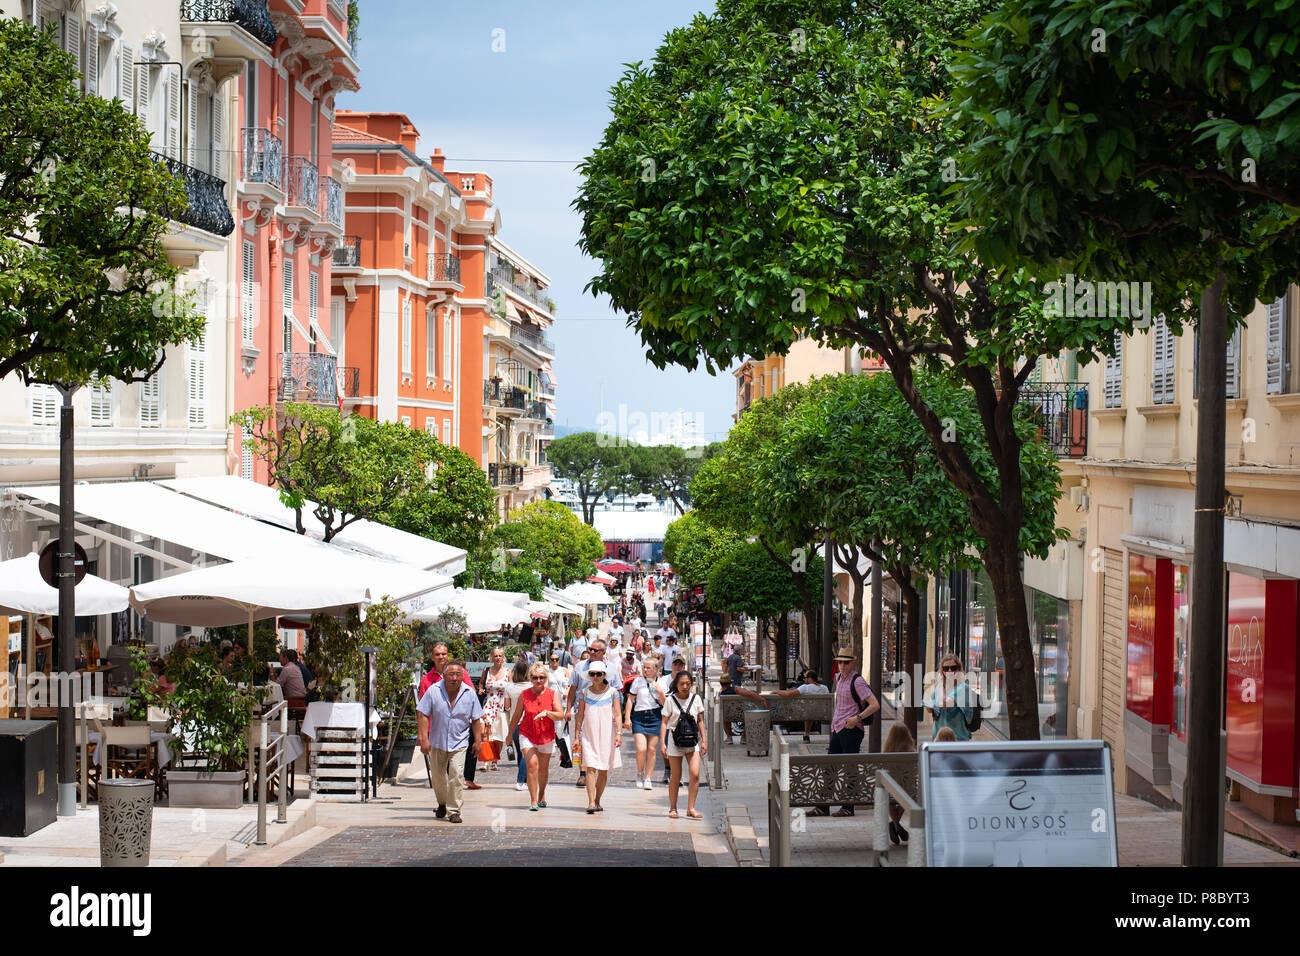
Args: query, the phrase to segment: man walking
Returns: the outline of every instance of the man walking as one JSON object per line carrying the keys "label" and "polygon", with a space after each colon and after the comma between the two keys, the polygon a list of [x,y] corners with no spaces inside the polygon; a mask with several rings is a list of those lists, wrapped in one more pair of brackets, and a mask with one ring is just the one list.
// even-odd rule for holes
{"label": "man walking", "polygon": [[419,747],[426,756],[432,756],[433,785],[438,803],[436,815],[440,820],[446,815],[450,823],[460,823],[464,789],[462,779],[466,750],[477,752],[480,741],[479,723],[483,710],[476,694],[464,684],[464,662],[455,659],[447,664],[442,681],[435,683],[427,690],[417,706]]}
{"label": "man walking", "polygon": [[[447,643],[439,642],[433,646],[431,654],[433,666],[423,677],[418,689],[417,699],[422,699],[429,687],[443,679],[443,673],[450,659],[450,653]],[[475,781],[477,762],[477,750],[472,750],[467,753],[464,763],[464,785],[466,789],[473,790],[483,789]],[[482,728],[479,735],[482,736]]]}
{"label": "man walking", "polygon": [[[855,658],[851,653],[841,652],[833,658],[840,666],[834,682],[834,703],[828,754],[858,754],[864,737],[866,726],[881,707],[864,678],[856,671]],[[844,805],[832,815],[839,817],[854,816],[852,805]],[[824,816],[830,812],[825,806],[813,809],[809,815]]]}

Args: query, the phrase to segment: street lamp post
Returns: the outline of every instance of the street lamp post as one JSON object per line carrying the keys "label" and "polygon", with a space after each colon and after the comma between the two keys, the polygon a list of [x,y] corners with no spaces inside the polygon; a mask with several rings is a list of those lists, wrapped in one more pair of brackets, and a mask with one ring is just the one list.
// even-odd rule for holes
{"label": "street lamp post", "polygon": [[[74,495],[74,416],[72,402],[75,386],[58,385],[63,400],[60,412],[60,500],[59,539],[57,567],[59,619],[58,623],[59,667],[65,677],[58,682],[59,687],[70,687],[69,676],[74,669],[75,580]],[[58,735],[59,755],[57,816],[76,816],[76,761],[72,701],[61,699],[71,695],[61,694],[58,713]]]}

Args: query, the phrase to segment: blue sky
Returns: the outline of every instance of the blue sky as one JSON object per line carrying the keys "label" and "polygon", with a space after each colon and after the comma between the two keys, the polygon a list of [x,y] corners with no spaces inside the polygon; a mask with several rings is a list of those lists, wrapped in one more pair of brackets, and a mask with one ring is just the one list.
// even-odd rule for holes
{"label": "blue sky", "polygon": [[[338,108],[404,112],[421,132],[421,154],[442,148],[450,169],[483,169],[493,177],[495,198],[502,215],[502,238],[551,277],[558,311],[555,329],[558,424],[574,431],[595,427],[603,401],[607,422],[668,423],[680,408],[706,441],[724,438],[735,403],[733,376],[673,369],[658,371],[646,361],[638,336],[601,301],[582,290],[598,269],[577,248],[580,220],[569,205],[581,183],[573,164],[589,155],[609,120],[609,90],[629,62],[651,60],[666,32],[713,8],[712,4],[679,0],[595,2],[577,0],[561,5],[542,2],[483,2],[456,7],[419,0],[368,0],[362,3],[359,49],[362,90],[338,97]],[[493,52],[495,30],[504,30],[504,52]]]}

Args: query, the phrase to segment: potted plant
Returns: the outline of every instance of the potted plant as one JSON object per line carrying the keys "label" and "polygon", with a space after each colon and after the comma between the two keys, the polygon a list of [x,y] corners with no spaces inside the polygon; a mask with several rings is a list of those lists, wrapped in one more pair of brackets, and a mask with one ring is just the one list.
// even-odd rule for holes
{"label": "potted plant", "polygon": [[212,645],[193,647],[178,643],[167,658],[164,673],[177,686],[171,694],[161,695],[154,682],[141,680],[136,687],[146,701],[170,712],[172,730],[178,738],[172,749],[179,755],[167,771],[169,807],[238,808],[243,804],[243,793],[247,775],[245,769],[253,693],[240,688],[222,666]]}

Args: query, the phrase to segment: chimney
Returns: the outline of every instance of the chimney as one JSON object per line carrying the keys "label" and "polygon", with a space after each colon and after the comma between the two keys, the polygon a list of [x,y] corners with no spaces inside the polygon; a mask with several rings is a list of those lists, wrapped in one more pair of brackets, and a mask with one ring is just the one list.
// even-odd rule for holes
{"label": "chimney", "polygon": [[440,173],[445,173],[444,169],[445,157],[441,149],[435,148],[434,152],[430,158],[431,165]]}
{"label": "chimney", "polygon": [[412,124],[406,123],[402,123],[399,138],[401,144],[414,152],[418,144],[418,132]]}

